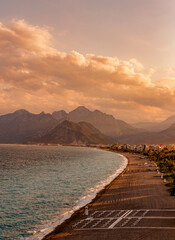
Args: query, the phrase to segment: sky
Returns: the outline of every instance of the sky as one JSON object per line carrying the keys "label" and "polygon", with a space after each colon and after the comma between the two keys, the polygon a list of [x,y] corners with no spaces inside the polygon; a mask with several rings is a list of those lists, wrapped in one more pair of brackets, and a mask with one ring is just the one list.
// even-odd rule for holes
{"label": "sky", "polygon": [[36,114],[42,111],[51,112],[64,109],[69,112],[82,104],[91,110],[98,109],[130,123],[144,121],[160,121],[175,114],[175,30],[174,26],[175,18],[175,0],[86,0],[0,0],[0,115],[12,112],[18,109],[25,109]]}

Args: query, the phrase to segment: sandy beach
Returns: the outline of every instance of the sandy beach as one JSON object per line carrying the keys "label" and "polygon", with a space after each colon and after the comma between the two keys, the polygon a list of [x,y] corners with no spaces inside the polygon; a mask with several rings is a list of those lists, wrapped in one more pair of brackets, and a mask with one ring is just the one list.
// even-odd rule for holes
{"label": "sandy beach", "polygon": [[161,176],[157,171],[155,164],[139,154],[123,153],[122,154],[129,159],[129,164],[125,172],[115,179],[110,185],[100,192],[93,202],[88,204],[89,216],[84,216],[84,209],[81,209],[74,214],[71,218],[58,227],[54,231],[44,238],[44,240],[58,239],[61,240],[99,240],[122,239],[153,239],[175,240],[175,198],[169,194]]}

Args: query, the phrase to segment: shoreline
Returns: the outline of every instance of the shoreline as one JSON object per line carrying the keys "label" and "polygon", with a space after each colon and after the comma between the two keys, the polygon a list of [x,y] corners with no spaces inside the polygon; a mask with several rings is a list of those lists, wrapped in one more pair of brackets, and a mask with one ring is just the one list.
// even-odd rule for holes
{"label": "shoreline", "polygon": [[[91,199],[87,200],[85,204],[84,204],[79,208],[74,211],[74,208],[67,213],[69,214],[66,214],[61,217],[56,221],[54,222],[54,226],[46,227],[46,233],[44,233],[44,229],[42,232],[42,230],[34,235],[27,238],[25,239],[28,240],[44,240],[48,237],[47,236],[55,232],[56,231],[60,230],[65,227],[63,226],[65,225],[72,221],[77,215],[83,212],[85,207],[86,206],[91,204],[95,201],[102,196],[102,195],[113,183],[115,181],[120,178],[123,173],[124,175],[124,173],[128,167],[129,163],[129,159],[123,155],[119,152],[113,151],[109,151],[112,152],[115,154],[122,156],[125,162],[121,165],[124,165],[121,170],[112,180],[97,192],[95,196]],[[119,172],[120,170],[119,168],[115,173],[114,173],[107,178],[109,178],[115,174],[116,174],[118,170]],[[99,150],[108,151],[110,150],[100,149],[96,148]],[[124,166],[124,170],[123,168]],[[75,205],[74,207],[76,207]],[[40,236],[41,235],[43,236]]]}
{"label": "shoreline", "polygon": [[[125,172],[129,166],[129,158],[128,158],[120,153],[122,152],[110,151],[111,152],[112,152],[123,157],[123,158],[127,160],[127,163],[125,167],[119,175],[118,175],[108,184],[103,187],[100,191],[96,193],[96,196],[83,206],[78,209],[69,216],[68,219],[66,219],[58,225],[51,231],[48,233],[43,237],[36,240],[46,240],[47,238],[50,234],[54,234],[55,232],[60,231],[63,229],[66,224],[68,224],[75,219],[78,215],[83,213],[84,211],[85,206],[92,204],[103,195],[103,194],[113,183],[114,182],[118,180],[121,176],[121,175],[125,173]],[[98,149],[100,150],[107,151],[103,149],[102,149]]]}
{"label": "shoreline", "polygon": [[[42,240],[50,240],[54,239],[65,240],[97,240],[101,239],[106,240],[111,240],[121,238],[124,240],[133,239],[145,239],[174,240],[175,232],[175,205],[174,198],[170,196],[153,162],[151,162],[149,158],[136,154],[122,152],[122,156],[129,158],[126,169],[97,194],[97,196],[88,204],[89,208],[89,216],[84,216],[84,207],[75,212],[72,216],[60,225],[56,227],[54,231],[45,236]],[[109,220],[114,222],[108,225],[109,215],[111,214],[116,215],[116,213],[125,213],[121,217],[111,218]],[[117,154],[121,154],[121,152],[114,152]],[[103,225],[108,227],[103,227]]]}

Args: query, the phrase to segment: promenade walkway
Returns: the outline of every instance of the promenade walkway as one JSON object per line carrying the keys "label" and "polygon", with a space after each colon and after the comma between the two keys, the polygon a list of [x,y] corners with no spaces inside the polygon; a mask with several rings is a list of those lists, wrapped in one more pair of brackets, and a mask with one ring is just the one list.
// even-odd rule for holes
{"label": "promenade walkway", "polygon": [[175,240],[175,197],[169,195],[160,174],[158,174],[154,163],[149,161],[148,159],[140,155],[128,153],[124,153],[124,155],[129,158],[130,163],[125,173],[117,179],[102,193],[100,197],[96,198],[94,202],[88,205],[89,209],[89,216],[84,216],[84,211],[80,211],[66,223],[59,227],[45,239],[72,240],[113,240],[117,239],[138,240],[142,239],[157,240]]}

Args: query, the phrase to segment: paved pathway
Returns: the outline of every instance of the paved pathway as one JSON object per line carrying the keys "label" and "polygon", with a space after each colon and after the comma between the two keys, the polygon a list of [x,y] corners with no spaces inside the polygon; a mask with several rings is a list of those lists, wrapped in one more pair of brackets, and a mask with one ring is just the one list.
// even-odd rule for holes
{"label": "paved pathway", "polygon": [[151,240],[155,239],[162,240],[175,240],[175,197],[169,195],[161,177],[161,174],[157,172],[155,164],[147,159],[139,155],[127,153],[124,154],[130,159],[130,164],[126,172],[120,178],[115,180],[102,194],[102,195],[89,205],[89,215],[85,217],[83,211],[78,212],[67,224],[64,224],[46,238],[48,240],[54,239],[63,240],[113,240],[118,239],[137,240],[144,239]]}

